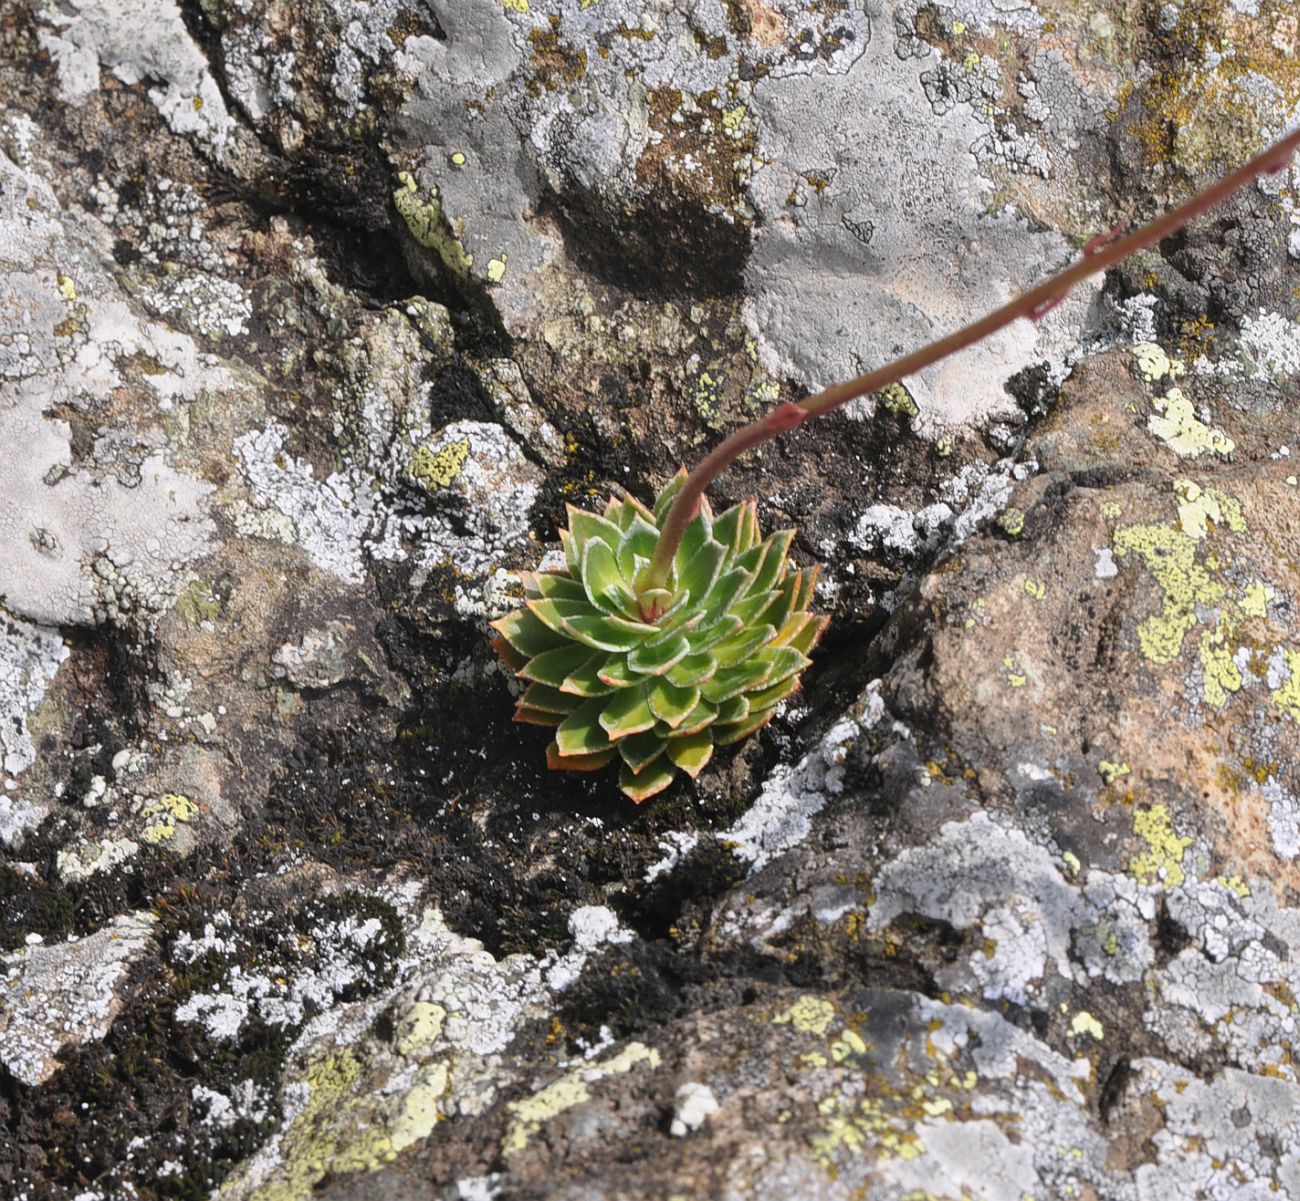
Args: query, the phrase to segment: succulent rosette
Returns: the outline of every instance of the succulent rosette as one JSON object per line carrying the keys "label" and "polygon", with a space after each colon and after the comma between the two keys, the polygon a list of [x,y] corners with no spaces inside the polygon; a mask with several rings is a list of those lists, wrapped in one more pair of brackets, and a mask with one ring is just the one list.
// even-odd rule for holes
{"label": "succulent rosette", "polygon": [[551,768],[587,771],[621,760],[620,788],[637,803],[667,788],[679,770],[694,779],[710,760],[714,746],[730,744],[758,730],[773,717],[777,705],[794,691],[828,619],[808,612],[818,568],[791,569],[787,558],[794,530],[760,536],[755,502],[746,500],[715,517],[705,500],[677,546],[664,588],[645,587],[646,573],[669,508],[686,478],[683,471],[658,495],[653,512],[631,497],[611,500],[602,515],[569,506],[569,529],[559,531],[568,569],[525,576],[525,605],[492,624],[499,635],[492,645],[528,687],[518,701],[514,720],[558,728],[547,754]]}

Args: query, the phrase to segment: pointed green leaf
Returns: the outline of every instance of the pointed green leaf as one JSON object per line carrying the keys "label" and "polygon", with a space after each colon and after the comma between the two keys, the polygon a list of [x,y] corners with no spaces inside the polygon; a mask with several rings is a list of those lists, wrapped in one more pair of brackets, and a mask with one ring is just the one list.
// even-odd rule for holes
{"label": "pointed green leaf", "polygon": [[510,646],[520,653],[530,658],[547,650],[564,645],[569,641],[562,631],[558,632],[549,627],[526,609],[512,611],[492,624],[491,628],[497,630]]}
{"label": "pointed green leaf", "polygon": [[809,658],[793,647],[781,647],[765,648],[754,655],[754,661],[770,663],[771,669],[764,684],[773,684],[790,676],[801,672],[812,662]]}
{"label": "pointed green leaf", "polygon": [[711,519],[702,507],[700,513],[688,524],[674,555],[673,569],[678,581],[698,551],[711,541]]}
{"label": "pointed green leaf", "polygon": [[583,552],[582,585],[589,600],[599,609],[621,608],[634,603],[626,581],[619,569],[614,551],[603,541],[593,538],[587,542]]}
{"label": "pointed green leaf", "polygon": [[722,702],[717,707],[717,716],[716,721],[721,724],[728,724],[738,722],[747,716],[751,708],[749,700],[746,694],[741,693]]}
{"label": "pointed green leaf", "polygon": [[558,687],[562,692],[583,697],[595,697],[607,695],[617,687],[601,679],[598,673],[608,665],[612,657],[606,652],[596,651],[586,660],[567,674]]}
{"label": "pointed green leaf", "polygon": [[739,555],[735,561],[735,566],[753,575],[757,575],[767,557],[770,547],[769,542],[758,542]]}
{"label": "pointed green leaf", "polygon": [[666,754],[661,755],[639,773],[633,773],[625,763],[620,770],[620,789],[631,799],[638,804],[668,787],[671,783],[674,775],[674,769]]}
{"label": "pointed green leaf", "polygon": [[689,634],[692,655],[704,652],[743,629],[744,624],[741,619],[731,614],[726,614],[710,625],[703,625]]}
{"label": "pointed green leaf", "polygon": [[654,525],[638,516],[624,533],[618,545],[616,555],[621,573],[626,581],[634,581],[637,573],[637,560],[648,561],[652,557],[659,538],[659,531]]}
{"label": "pointed green leaf", "polygon": [[566,529],[560,528],[557,533],[564,551],[567,565],[570,576],[576,580],[580,575],[581,564],[579,548],[575,540]]}
{"label": "pointed green leaf", "polygon": [[562,756],[595,754],[610,749],[611,743],[599,720],[605,703],[603,697],[582,702],[558,727],[555,740],[558,751]]}
{"label": "pointed green leaf", "polygon": [[734,554],[744,521],[744,515],[747,502],[740,502],[725,511],[715,519],[713,529],[713,538]]}
{"label": "pointed green leaf", "polygon": [[621,530],[625,533],[638,521],[654,525],[654,512],[629,493],[624,496],[618,522]]}
{"label": "pointed green leaf", "polygon": [[807,610],[811,605],[820,568],[820,564],[814,564],[797,573],[800,578],[800,586],[794,607],[798,610]]}
{"label": "pointed green leaf", "polygon": [[604,542],[611,548],[617,547],[621,539],[621,531],[615,523],[597,514],[568,505],[566,507],[568,518],[568,531],[574,542],[574,551],[580,563],[588,541],[594,538]]}
{"label": "pointed green leaf", "polygon": [[587,602],[575,602],[540,600],[530,600],[526,602],[530,612],[551,629],[562,633],[592,648],[612,652],[628,651],[639,645],[648,637],[657,632],[655,627],[612,615],[598,615]]}
{"label": "pointed green leaf", "polygon": [[761,532],[758,520],[756,504],[752,500],[747,502],[745,516],[737,549],[737,554],[743,554],[761,541]]}
{"label": "pointed green leaf", "polygon": [[702,695],[705,699],[717,704],[743,692],[747,692],[762,685],[770,674],[772,664],[754,660],[726,669],[719,669],[714,678],[701,686]]}
{"label": "pointed green leaf", "polygon": [[[717,707],[702,698],[695,708],[682,722],[675,732],[678,736],[696,733],[712,724],[718,713]],[[670,730],[665,731],[669,734],[674,732]]]}
{"label": "pointed green leaf", "polygon": [[512,671],[517,673],[528,663],[529,657],[516,650],[504,637],[498,634],[490,643],[491,647],[497,652],[506,666]]}
{"label": "pointed green leaf", "polygon": [[709,761],[713,753],[714,741],[708,729],[696,733],[670,739],[668,743],[668,755],[673,764],[689,776],[692,780],[696,778]]}
{"label": "pointed green leaf", "polygon": [[676,584],[679,591],[687,591],[697,607],[702,602],[715,582],[727,556],[727,549],[713,539],[705,542],[677,572]]}
{"label": "pointed green leaf", "polygon": [[647,697],[650,708],[656,718],[675,729],[694,708],[700,699],[700,689],[696,687],[678,687],[662,677],[657,677],[648,684]]}
{"label": "pointed green leaf", "polygon": [[586,602],[587,596],[582,584],[577,580],[566,574],[551,572],[538,572],[533,578],[533,590],[539,597],[552,600]]}
{"label": "pointed green leaf", "polygon": [[614,655],[609,657],[606,663],[597,669],[597,678],[606,684],[614,688],[626,688],[642,682],[643,676],[634,672],[628,667],[626,655]]}
{"label": "pointed green leaf", "polygon": [[633,773],[640,772],[665,750],[665,742],[653,729],[618,740],[617,746],[619,754]]}
{"label": "pointed green leaf", "polygon": [[680,635],[653,646],[644,643],[629,652],[627,664],[632,671],[645,675],[663,675],[691,651],[691,646],[685,635]]}
{"label": "pointed green leaf", "polygon": [[614,754],[612,749],[591,754],[576,754],[565,756],[561,754],[557,743],[553,741],[547,746],[547,763],[550,770],[565,770],[587,772],[600,770],[610,762]]}
{"label": "pointed green leaf", "polygon": [[795,533],[792,529],[776,531],[767,540],[769,549],[750,591],[757,593],[776,587],[784,579],[787,555]]}
{"label": "pointed green leaf", "polygon": [[565,679],[570,673],[588,662],[598,663],[603,661],[603,654],[588,647],[571,642],[567,645],[544,652],[532,658],[519,673],[522,678],[551,686],[557,689],[561,688]]}
{"label": "pointed green leaf", "polygon": [[612,615],[604,617],[578,617],[566,621],[566,628],[575,638],[589,646],[611,652],[629,651],[640,644],[654,627]]}
{"label": "pointed green leaf", "polygon": [[646,684],[642,683],[636,687],[615,692],[612,696],[603,700],[604,708],[599,717],[599,723],[612,741],[652,729],[656,719],[648,704]]}
{"label": "pointed green leaf", "polygon": [[740,631],[716,645],[711,652],[718,664],[719,668],[727,668],[746,661],[750,656],[773,640],[778,632],[771,624],[764,624],[756,627]]}
{"label": "pointed green leaf", "polygon": [[718,726],[714,732],[715,742],[721,746],[730,745],[754,733],[768,723],[775,715],[775,708],[768,708],[763,710],[752,712],[742,721],[728,726]]}
{"label": "pointed green leaf", "polygon": [[748,694],[751,712],[773,707],[799,689],[800,685],[800,678],[798,674],[794,674],[773,683],[767,683],[763,687]]}
{"label": "pointed green leaf", "polygon": [[717,662],[710,653],[705,652],[698,654],[689,654],[667,672],[666,677],[670,682],[680,687],[697,687],[713,676],[717,669]]}
{"label": "pointed green leaf", "polygon": [[829,619],[805,612],[791,614],[773,641],[776,646],[789,646],[807,655],[816,644]]}
{"label": "pointed green leaf", "polygon": [[565,623],[572,618],[582,616],[587,617],[598,616],[599,612],[585,598],[581,600],[555,600],[532,598],[525,599],[526,609],[543,624],[556,633],[572,642],[572,637]]}
{"label": "pointed green leaf", "polygon": [[731,568],[723,571],[701,603],[706,613],[706,623],[715,620],[731,607],[746,591],[752,579],[751,574],[737,568]]}
{"label": "pointed green leaf", "polygon": [[647,639],[644,645],[648,648],[655,647],[679,635],[688,635],[702,623],[704,613],[691,612],[689,606],[675,605],[655,623],[660,630],[654,637]]}
{"label": "pointed green leaf", "polygon": [[534,683],[528,686],[518,703],[520,706],[540,712],[567,715],[582,703],[579,698],[562,693],[557,689],[546,684]]}
{"label": "pointed green leaf", "polygon": [[778,590],[773,589],[761,592],[754,592],[731,606],[730,613],[741,620],[745,626],[757,625],[771,607],[779,598],[780,594]]}
{"label": "pointed green leaf", "polygon": [[657,525],[662,526],[663,521],[677,494],[685,483],[687,478],[687,472],[683,466],[658,495],[654,507],[654,517]]}
{"label": "pointed green leaf", "polygon": [[558,726],[565,719],[564,715],[547,711],[534,709],[518,701],[512,720],[516,722],[547,727]]}

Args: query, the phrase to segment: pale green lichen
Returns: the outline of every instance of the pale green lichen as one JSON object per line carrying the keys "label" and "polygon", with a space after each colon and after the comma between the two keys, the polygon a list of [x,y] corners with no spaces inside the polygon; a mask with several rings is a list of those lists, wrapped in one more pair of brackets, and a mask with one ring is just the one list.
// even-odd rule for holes
{"label": "pale green lichen", "polygon": [[543,1125],[561,1113],[591,1099],[589,1085],[612,1075],[625,1074],[641,1063],[647,1063],[652,1069],[659,1066],[661,1059],[658,1051],[639,1042],[633,1042],[609,1059],[577,1068],[525,1099],[510,1103],[508,1108],[513,1117],[502,1144],[502,1156],[509,1157],[523,1150]]}
{"label": "pale green lichen", "polygon": [[[438,1061],[419,1070],[398,1096],[387,1097],[360,1060],[351,1050],[335,1050],[311,1057],[296,1084],[308,1089],[308,1102],[288,1126],[281,1141],[279,1161],[269,1175],[249,1196],[249,1201],[308,1201],[324,1176],[374,1171],[391,1161],[403,1150],[427,1137],[440,1119],[439,1103],[448,1091],[448,1066]],[[237,1173],[215,1197],[241,1195],[241,1177]]]}
{"label": "pale green lichen", "polygon": [[467,274],[474,263],[473,255],[466,252],[462,243],[452,232],[441,205],[438,188],[431,188],[428,198],[422,198],[414,177],[408,171],[398,173],[398,186],[393,193],[394,206],[417,243],[436,252],[447,267],[461,276]]}
{"label": "pale green lichen", "polygon": [[464,463],[470,451],[470,440],[466,437],[435,450],[425,445],[418,447],[412,456],[407,469],[410,476],[428,491],[449,487],[462,472]]}
{"label": "pale green lichen", "polygon": [[1136,813],[1134,819],[1134,833],[1147,845],[1147,850],[1130,859],[1130,872],[1143,883],[1160,883],[1167,889],[1175,888],[1186,880],[1182,865],[1184,854],[1193,841],[1192,837],[1182,837],[1176,833],[1166,806],[1159,803]]}
{"label": "pale green lichen", "polygon": [[191,625],[197,625],[204,621],[214,621],[219,614],[222,603],[205,580],[194,579],[178,597],[175,604],[175,610],[181,618]]}

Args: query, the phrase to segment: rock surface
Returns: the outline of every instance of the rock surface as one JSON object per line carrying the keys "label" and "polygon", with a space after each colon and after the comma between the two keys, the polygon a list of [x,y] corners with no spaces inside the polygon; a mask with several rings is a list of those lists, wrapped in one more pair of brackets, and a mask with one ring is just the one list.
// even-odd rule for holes
{"label": "rock surface", "polygon": [[795,557],[824,564],[817,602],[834,619],[803,691],[761,735],[717,757],[697,782],[631,807],[610,778],[547,774],[543,734],[510,723],[511,691],[485,636],[555,539],[565,509],[624,487],[644,498],[736,423],[953,327],[1033,283],[1101,231],[1173,204],[1300,118],[1295,12],[1281,0],[1158,5],[594,0],[11,0],[0,14],[0,731],[0,1194],[24,1201],[791,1198],[1300,1198],[1300,876],[1300,484],[1293,466],[1300,349],[1300,167],[1268,179],[1034,323],[764,449],[717,482],[715,501],[758,495],[763,527],[799,526]]}

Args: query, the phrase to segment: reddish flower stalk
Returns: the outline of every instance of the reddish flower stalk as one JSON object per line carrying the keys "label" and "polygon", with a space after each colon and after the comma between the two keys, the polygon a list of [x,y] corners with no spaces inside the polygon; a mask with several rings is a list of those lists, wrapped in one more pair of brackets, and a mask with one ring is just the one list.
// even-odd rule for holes
{"label": "reddish flower stalk", "polygon": [[681,536],[698,510],[701,498],[716,476],[741,455],[812,418],[828,413],[852,400],[878,392],[994,334],[1022,316],[1036,321],[1061,302],[1075,285],[1090,276],[1108,269],[1142,249],[1161,241],[1224,200],[1262,174],[1276,174],[1286,169],[1300,144],[1300,127],[1180,206],[1121,238],[1122,225],[1088,242],[1078,262],[992,312],[953,333],[873,371],[831,386],[800,403],[786,402],[765,417],[734,432],[693,469],[673,503],[663,525],[657,547],[640,586],[641,591],[664,587]]}

